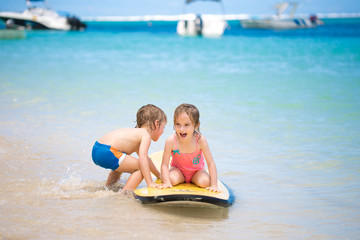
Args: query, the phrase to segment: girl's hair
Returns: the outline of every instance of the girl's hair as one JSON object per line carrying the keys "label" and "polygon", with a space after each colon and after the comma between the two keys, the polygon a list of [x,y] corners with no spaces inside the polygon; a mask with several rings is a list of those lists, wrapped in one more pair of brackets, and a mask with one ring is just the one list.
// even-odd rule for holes
{"label": "girl's hair", "polygon": [[141,107],[138,111],[136,115],[136,121],[137,123],[135,127],[140,128],[147,125],[151,130],[155,130],[155,121],[158,120],[160,126],[163,122],[167,122],[167,118],[165,113],[159,108],[156,106],[151,104],[147,104],[147,105]]}
{"label": "girl's hair", "polygon": [[176,108],[174,114],[174,125],[176,124],[176,120],[180,115],[180,114],[184,112],[187,114],[194,125],[196,127],[197,127],[194,131],[200,135],[200,115],[199,111],[194,105],[190,104],[183,103]]}

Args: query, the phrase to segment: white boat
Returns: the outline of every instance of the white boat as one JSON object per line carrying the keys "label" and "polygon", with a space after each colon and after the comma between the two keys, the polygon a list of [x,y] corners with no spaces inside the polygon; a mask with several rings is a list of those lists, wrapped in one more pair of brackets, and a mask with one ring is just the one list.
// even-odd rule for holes
{"label": "white boat", "polygon": [[[309,28],[313,28],[324,23],[316,17],[318,16],[313,15],[307,18],[295,18],[294,15],[297,8],[298,4],[294,2],[284,2],[273,6],[277,10],[276,15],[268,18],[260,19],[246,19],[240,21],[243,28],[254,29],[268,29],[279,30],[294,29]],[[284,16],[283,13],[290,5],[293,8],[288,16]]]}
{"label": "white boat", "polygon": [[[222,36],[225,30],[228,25],[227,21],[223,17],[223,15],[197,14],[187,14],[182,16],[182,18],[178,21],[177,28],[177,33],[182,36],[195,36],[214,37],[218,37]],[[185,4],[189,4],[197,0],[186,0]],[[222,4],[221,0],[207,0],[212,1],[218,2]],[[222,9],[224,13],[224,8],[222,8]],[[199,0],[204,1],[206,0]]]}
{"label": "white boat", "polygon": [[[62,30],[66,31],[71,30],[84,30],[87,26],[76,17],[74,16],[61,16],[55,11],[51,9],[45,0],[25,0],[28,7],[25,11],[21,13],[17,12],[0,12],[0,18],[5,22],[7,29],[25,29],[29,30],[36,29],[45,29]],[[32,2],[43,2],[44,7],[33,6]]]}

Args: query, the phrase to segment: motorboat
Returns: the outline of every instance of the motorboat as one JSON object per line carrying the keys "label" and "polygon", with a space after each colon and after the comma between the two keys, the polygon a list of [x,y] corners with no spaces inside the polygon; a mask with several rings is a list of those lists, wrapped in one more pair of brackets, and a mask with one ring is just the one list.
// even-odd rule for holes
{"label": "motorboat", "polygon": [[[69,15],[63,16],[54,10],[50,8],[46,0],[26,0],[27,8],[23,13],[15,12],[0,12],[0,18],[5,22],[6,28],[11,29],[27,29],[25,30],[41,29],[64,30],[64,31],[75,30],[83,30],[86,28],[86,24],[80,21],[80,19],[75,16]],[[42,2],[44,6],[36,6],[31,2]]]}
{"label": "motorboat", "polygon": [[[294,17],[298,4],[299,3],[293,2],[284,2],[273,6],[276,10],[276,15],[267,18],[261,19],[251,19],[239,20],[243,28],[252,29],[269,29],[278,30],[295,29],[310,28],[314,28],[324,23],[315,15],[312,15],[306,18],[302,17],[303,18],[298,18]],[[292,8],[290,14],[287,16],[283,14],[286,9],[291,6]]]}
{"label": "motorboat", "polygon": [[[222,36],[225,30],[228,25],[227,21],[223,17],[224,12],[224,8],[221,0],[207,0],[210,1],[219,2],[222,6],[223,15],[199,14],[193,14],[193,13],[182,15],[181,19],[177,22],[177,33],[181,36],[195,36],[214,37],[218,37]],[[186,0],[185,4],[190,4],[196,1],[207,1],[205,0]]]}

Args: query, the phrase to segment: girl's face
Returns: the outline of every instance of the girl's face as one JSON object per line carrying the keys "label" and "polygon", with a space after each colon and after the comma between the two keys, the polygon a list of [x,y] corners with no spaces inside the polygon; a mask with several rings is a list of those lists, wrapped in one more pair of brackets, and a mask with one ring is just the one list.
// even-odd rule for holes
{"label": "girl's face", "polygon": [[184,140],[192,137],[196,127],[191,120],[187,113],[183,112],[184,113],[181,113],[175,121],[175,130],[181,140]]}

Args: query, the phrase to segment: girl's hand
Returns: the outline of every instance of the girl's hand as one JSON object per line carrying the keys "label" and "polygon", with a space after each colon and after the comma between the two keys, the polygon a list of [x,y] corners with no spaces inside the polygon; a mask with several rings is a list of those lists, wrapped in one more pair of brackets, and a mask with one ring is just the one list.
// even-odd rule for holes
{"label": "girl's hand", "polygon": [[213,186],[205,188],[211,192],[216,192],[220,193],[221,192],[218,188],[217,186]]}

